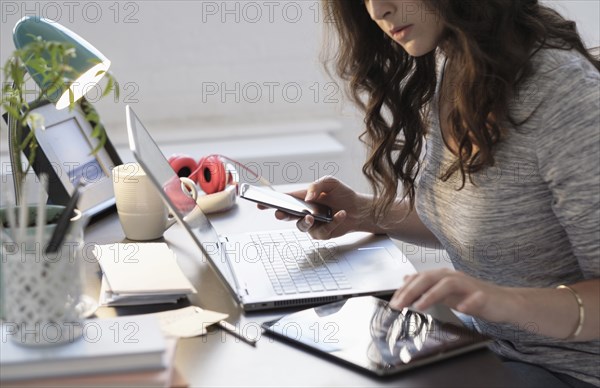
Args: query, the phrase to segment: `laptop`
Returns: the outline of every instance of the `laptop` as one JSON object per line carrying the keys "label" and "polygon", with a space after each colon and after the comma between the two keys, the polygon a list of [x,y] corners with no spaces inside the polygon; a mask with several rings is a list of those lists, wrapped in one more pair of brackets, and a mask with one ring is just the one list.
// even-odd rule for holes
{"label": "laptop", "polygon": [[[308,234],[289,229],[265,231],[220,236],[195,201],[182,190],[180,180],[157,145],[131,107],[126,106],[126,118],[131,151],[157,189],[178,223],[188,232],[210,265],[241,307],[247,311],[320,304],[336,301],[355,296],[372,295],[390,295],[401,285],[404,275],[414,273],[415,269],[389,237],[364,233],[354,233],[327,241],[312,240]],[[247,229],[252,230],[252,224]]]}

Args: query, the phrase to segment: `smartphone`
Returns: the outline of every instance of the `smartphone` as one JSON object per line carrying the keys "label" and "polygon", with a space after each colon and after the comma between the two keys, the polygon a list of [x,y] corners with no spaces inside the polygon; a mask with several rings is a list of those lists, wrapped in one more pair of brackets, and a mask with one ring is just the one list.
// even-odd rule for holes
{"label": "smartphone", "polygon": [[320,204],[304,201],[287,194],[243,183],[240,188],[240,197],[268,207],[274,208],[295,216],[302,217],[308,215],[312,215],[315,220],[322,222],[331,222],[333,218],[333,212],[330,207]]}

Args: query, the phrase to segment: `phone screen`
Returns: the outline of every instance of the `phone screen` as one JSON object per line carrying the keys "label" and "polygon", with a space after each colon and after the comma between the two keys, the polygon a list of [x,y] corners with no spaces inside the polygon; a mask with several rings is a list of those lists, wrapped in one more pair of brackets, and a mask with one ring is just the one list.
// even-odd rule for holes
{"label": "phone screen", "polygon": [[240,196],[245,199],[286,212],[286,213],[301,217],[310,214],[317,220],[323,222],[328,222],[332,221],[332,209],[325,205],[304,201],[287,194],[243,183],[240,189]]}

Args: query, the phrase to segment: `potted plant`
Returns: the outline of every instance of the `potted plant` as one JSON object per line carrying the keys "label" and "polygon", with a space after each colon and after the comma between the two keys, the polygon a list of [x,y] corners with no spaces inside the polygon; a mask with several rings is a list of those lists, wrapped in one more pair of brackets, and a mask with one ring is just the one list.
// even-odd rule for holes
{"label": "potted plant", "polygon": [[[44,117],[33,110],[43,101],[57,102],[57,108],[66,107],[72,110],[79,104],[86,120],[93,126],[92,136],[98,139],[98,144],[92,152],[96,152],[107,143],[107,136],[96,111],[91,104],[81,97],[81,80],[94,84],[101,78],[106,79],[102,98],[114,90],[118,98],[118,86],[113,76],[107,72],[110,62],[81,37],[54,22],[40,18],[24,17],[15,25],[14,38],[16,50],[12,52],[2,69],[3,79],[0,103],[8,125],[8,141],[15,191],[15,201],[18,205],[22,198],[21,190],[27,173],[33,163],[37,146],[36,131],[44,130]],[[53,222],[52,213],[60,207],[44,205],[45,212],[37,211],[34,224],[26,221],[34,216],[23,216],[24,223],[18,222],[19,232],[14,234],[17,224],[14,219],[10,222],[1,221],[2,232],[0,242],[18,242],[16,251],[11,253],[3,248],[0,253],[3,257],[0,267],[11,264],[4,260],[13,253],[19,257],[14,263],[31,265],[28,270],[45,276],[50,273],[43,267],[47,262],[36,259],[45,254],[41,250],[33,263],[18,251],[21,244],[33,244],[32,247],[42,247],[47,240],[46,225]],[[77,280],[73,278],[56,284],[65,284],[65,292],[76,291]],[[61,265],[73,264],[70,268],[77,272],[78,260],[61,260]],[[3,293],[2,276],[5,268],[0,269],[0,307],[4,305],[2,299]],[[21,203],[19,214],[27,214],[34,209]],[[26,164],[21,158],[24,150],[29,150]],[[10,205],[6,213],[10,215],[18,212]],[[56,273],[71,273],[55,266]],[[64,298],[58,298],[58,304],[64,306]],[[37,283],[55,284],[45,280]],[[79,229],[83,228],[84,222],[79,222]],[[51,318],[36,316],[37,320]],[[43,208],[40,200],[37,210]],[[19,297],[10,300],[19,302]],[[45,296],[44,291],[36,293]],[[0,317],[4,314],[0,308]],[[14,228],[9,232],[8,227]]]}
{"label": "potted plant", "polygon": [[[27,173],[33,162],[37,145],[35,131],[44,129],[44,117],[31,111],[34,103],[47,99],[52,100],[56,95],[67,89],[69,94],[68,108],[72,110],[77,102],[70,87],[72,80],[68,77],[75,72],[71,64],[77,57],[75,45],[69,42],[46,40],[39,36],[30,36],[30,42],[15,50],[10,56],[2,69],[4,78],[2,88],[1,105],[6,115],[8,126],[8,141],[15,185],[15,200],[18,204],[21,197],[21,187]],[[106,133],[97,113],[91,104],[83,99],[81,105],[86,118],[93,126],[93,136],[99,140],[99,145],[92,151],[95,152],[103,147],[106,141]],[[99,70],[95,76],[105,75],[106,83],[101,97],[105,97],[114,90],[118,98],[118,86],[113,76],[104,70]],[[27,163],[23,163],[21,152],[26,149],[30,150]],[[24,135],[26,126],[32,129],[28,135]]]}

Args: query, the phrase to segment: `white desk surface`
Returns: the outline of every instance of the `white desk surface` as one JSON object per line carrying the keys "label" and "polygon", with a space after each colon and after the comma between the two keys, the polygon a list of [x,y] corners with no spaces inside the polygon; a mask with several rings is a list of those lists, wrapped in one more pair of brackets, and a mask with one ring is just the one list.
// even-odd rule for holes
{"label": "white desk surface", "polygon": [[[220,330],[212,330],[207,336],[180,340],[177,348],[176,363],[178,369],[192,387],[203,386],[254,386],[259,387],[280,386],[404,386],[408,387],[483,386],[513,386],[515,382],[509,372],[492,352],[486,350],[478,351],[414,370],[391,378],[379,379],[262,335],[255,348]],[[165,233],[164,239],[175,252],[183,270],[198,290],[198,294],[191,297],[190,302],[201,307],[230,314],[228,321],[241,327],[248,335],[257,336],[260,323],[295,310],[282,310],[243,314],[229,293],[202,258],[200,251],[183,229],[176,225]],[[211,221],[220,233],[236,233],[271,229],[294,228],[294,223],[284,223],[275,219],[272,210],[260,211],[250,202],[240,199],[236,207],[225,213],[211,216]],[[85,243],[106,243],[126,241],[115,213],[96,222],[86,230]],[[186,302],[176,305],[162,305],[126,308],[100,308],[97,313],[98,317],[147,313],[187,306]],[[423,253],[417,246],[401,243],[401,248],[418,269],[439,265],[435,255],[440,253],[433,250]],[[99,288],[99,275],[96,268],[89,268],[87,293],[97,295]],[[448,319],[447,312],[440,308],[434,313],[441,318]]]}

